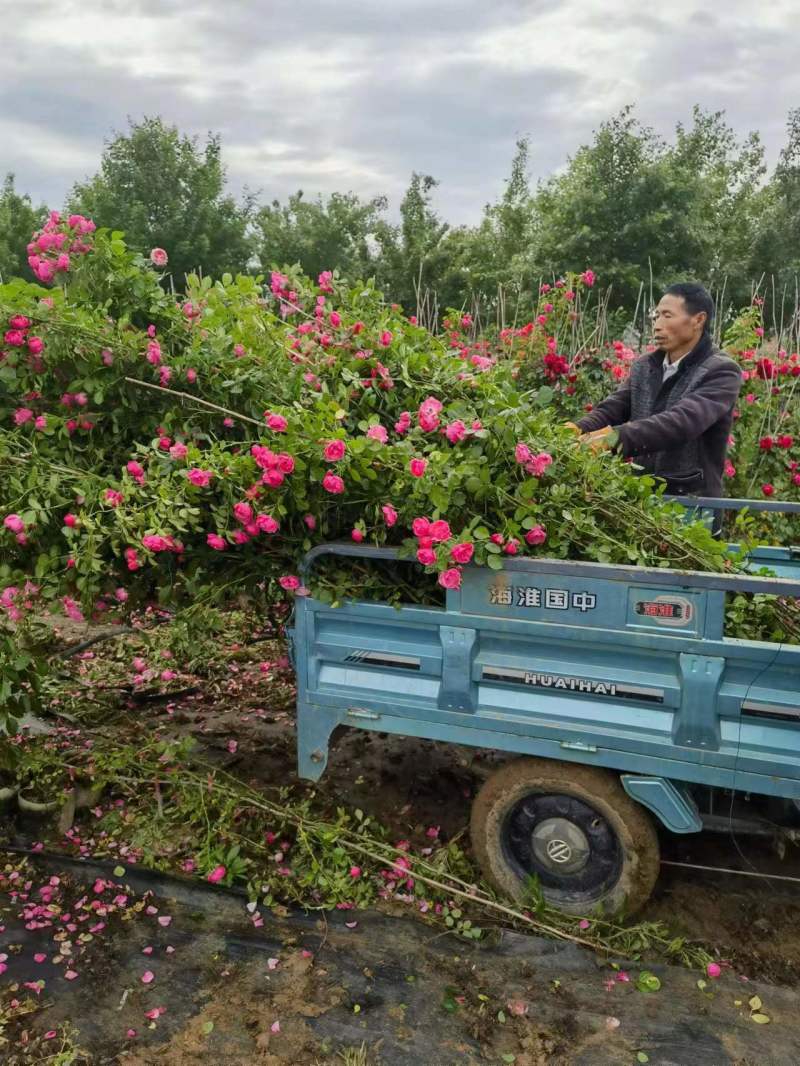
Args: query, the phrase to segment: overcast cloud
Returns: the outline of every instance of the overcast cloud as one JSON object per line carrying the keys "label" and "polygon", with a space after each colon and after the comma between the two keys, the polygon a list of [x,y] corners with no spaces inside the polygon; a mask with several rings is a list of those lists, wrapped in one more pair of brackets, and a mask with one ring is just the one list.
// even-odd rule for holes
{"label": "overcast cloud", "polygon": [[797,62],[799,0],[702,2],[675,0],[659,6],[635,0],[340,0],[336,2],[216,0],[0,0],[0,173],[15,171],[18,189],[57,207],[74,183],[96,172],[104,140],[145,115],[159,115],[189,134],[221,133],[231,187],[238,192],[246,185],[263,199],[284,198],[300,187],[308,194],[351,189],[363,195],[388,194],[396,206],[414,168],[439,178],[438,207],[451,222],[476,221],[485,202],[499,195],[519,136],[530,136],[533,178],[554,172],[605,117],[632,101],[640,117],[667,135],[678,121],[689,122],[693,103],[725,112],[739,134],[760,129],[772,164],[783,142],[786,112],[800,103],[800,66]]}

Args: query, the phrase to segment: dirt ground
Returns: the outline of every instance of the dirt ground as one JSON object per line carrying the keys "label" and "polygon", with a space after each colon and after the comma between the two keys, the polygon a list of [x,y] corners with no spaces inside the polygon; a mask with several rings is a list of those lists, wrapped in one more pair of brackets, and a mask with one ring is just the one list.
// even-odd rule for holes
{"label": "dirt ground", "polygon": [[[32,862],[15,855],[0,856],[6,872],[20,866],[31,887],[48,883],[57,868],[61,901],[74,918],[87,894],[106,904],[123,890],[128,902],[72,959],[79,978],[68,981],[63,968],[52,964],[54,928],[27,929],[5,883],[0,880],[0,903],[8,968],[2,979],[13,989],[40,978],[44,983],[33,1022],[24,1014],[8,1028],[4,1064],[54,1061],[42,1034],[73,1024],[75,1057],[58,1061],[96,1066],[316,1066],[342,1062],[368,1066],[451,1066],[505,1063],[517,1066],[616,1066],[629,1063],[785,1066],[800,1057],[800,1027],[794,989],[746,980],[729,969],[708,988],[698,988],[697,975],[682,967],[652,966],[661,988],[648,994],[636,986],[636,971],[615,967],[577,946],[508,932],[485,942],[470,945],[411,920],[377,913],[265,916],[263,928],[254,928],[241,897],[180,879],[156,878],[133,868],[115,882],[110,866],[39,856]],[[770,1016],[769,1028],[753,1023],[750,1002],[756,994]]]}
{"label": "dirt ground", "polygon": [[[206,750],[252,783],[293,784],[312,790],[332,805],[358,807],[394,831],[398,838],[423,832],[426,826],[439,825],[444,839],[460,838],[467,847],[470,802],[489,773],[507,758],[497,753],[409,738],[342,728],[336,737],[325,774],[315,787],[296,779],[293,709],[289,706],[275,713],[271,722],[200,698],[175,714],[179,728],[196,736]],[[719,833],[704,833],[683,837],[662,833],[662,859],[743,871],[743,875],[707,873],[664,866],[651,901],[636,920],[663,920],[675,933],[704,943],[738,965],[743,972],[786,983],[800,981],[800,885],[750,876],[754,870],[800,879],[800,848],[792,844],[780,860],[771,844],[760,839]],[[234,732],[240,741],[236,756],[230,757],[224,744]]]}
{"label": "dirt ground", "polygon": [[[48,985],[36,995],[40,1009],[27,1031],[19,1017],[8,1027],[5,1062],[143,1066],[219,1063],[223,1066],[341,1063],[351,1066],[448,1066],[459,1063],[504,1063],[519,1066],[600,1066],[632,1063],[767,1066],[800,1062],[800,1021],[795,990],[800,973],[800,884],[664,866],[652,900],[636,920],[665,922],[674,934],[701,942],[726,963],[720,979],[701,989],[696,971],[651,965],[662,981],[661,991],[650,996],[617,975],[630,973],[625,959],[616,968],[574,946],[508,933],[477,943],[465,943],[407,916],[373,912],[336,912],[324,918],[293,913],[282,920],[266,913],[264,927],[255,930],[242,900],[187,883],[148,882],[144,871],[125,871],[135,893],[155,892],[148,905],[172,917],[168,929],[140,910],[115,917],[101,946],[83,942],[81,978],[72,983],[47,962],[30,970],[30,957],[52,954],[48,930],[25,929],[18,900],[0,880],[0,992],[7,1003],[15,985],[45,977]],[[391,839],[424,839],[427,827],[438,826],[442,840],[457,840],[468,851],[469,806],[481,783],[503,759],[495,753],[355,730],[343,730],[335,737],[326,774],[315,787],[296,778],[292,679],[281,669],[261,670],[257,661],[233,659],[226,677],[203,678],[182,673],[176,681],[184,696],[132,703],[123,691],[113,706],[110,728],[124,730],[128,715],[154,736],[195,738],[202,756],[260,789],[289,786],[301,795],[314,791],[320,809],[359,808],[389,829]],[[792,844],[781,861],[765,841],[706,833],[689,837],[663,837],[662,859],[748,871],[757,870],[800,878],[800,852]],[[31,892],[44,876],[115,881],[108,868],[37,856]],[[72,1044],[86,1055],[56,1059],[42,1035],[70,1023],[76,1031]],[[6,823],[5,839],[20,845],[43,837],[40,827],[18,818]],[[75,668],[92,707],[94,652]],[[748,1003],[758,993],[770,1025],[754,1024]],[[258,651],[275,662],[283,652],[278,645]],[[146,963],[155,977],[145,988],[140,980]],[[143,1012],[164,1006],[164,1013],[147,1020]],[[21,861],[18,854],[7,856],[8,870]]]}

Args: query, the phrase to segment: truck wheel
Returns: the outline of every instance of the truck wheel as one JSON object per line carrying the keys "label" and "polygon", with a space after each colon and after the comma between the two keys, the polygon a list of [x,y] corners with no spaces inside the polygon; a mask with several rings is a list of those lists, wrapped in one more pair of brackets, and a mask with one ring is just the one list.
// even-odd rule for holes
{"label": "truck wheel", "polygon": [[536,878],[545,900],[565,913],[586,915],[599,910],[603,915],[632,914],[648,900],[659,872],[659,845],[653,823],[646,811],[626,794],[615,773],[601,769],[547,759],[522,758],[495,771],[482,786],[473,804],[471,816],[471,842],[485,877],[500,892],[522,903],[529,897],[531,878]]}

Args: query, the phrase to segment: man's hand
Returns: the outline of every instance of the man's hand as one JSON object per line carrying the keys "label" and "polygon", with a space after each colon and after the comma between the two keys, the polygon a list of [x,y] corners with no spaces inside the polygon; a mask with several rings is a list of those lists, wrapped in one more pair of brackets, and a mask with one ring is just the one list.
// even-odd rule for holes
{"label": "man's hand", "polygon": [[619,433],[612,427],[608,426],[599,430],[581,435],[578,440],[578,444],[587,447],[595,454],[604,451],[614,449],[619,441]]}
{"label": "man's hand", "polygon": [[576,436],[581,437],[581,429],[573,422],[569,421],[564,423],[563,424],[563,428],[568,429]]}

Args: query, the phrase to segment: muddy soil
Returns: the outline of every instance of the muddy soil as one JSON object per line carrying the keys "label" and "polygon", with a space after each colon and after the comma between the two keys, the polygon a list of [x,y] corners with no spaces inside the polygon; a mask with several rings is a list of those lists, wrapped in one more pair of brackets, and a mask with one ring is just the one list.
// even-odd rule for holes
{"label": "muddy soil", "polygon": [[[294,715],[291,702],[264,719],[241,707],[200,697],[186,701],[167,728],[196,736],[207,755],[224,763],[244,779],[260,785],[290,784],[313,791],[332,808],[339,804],[360,808],[394,831],[397,839],[422,835],[426,827],[439,825],[443,839],[458,837],[467,849],[470,803],[482,783],[509,756],[430,741],[343,728],[335,735],[326,773],[316,785],[302,782],[296,777]],[[663,866],[653,897],[637,920],[662,920],[679,935],[702,942],[734,962],[742,972],[785,983],[800,982],[800,848],[791,844],[781,860],[769,842],[737,833],[704,833],[682,837],[661,833],[662,860],[743,871],[739,876]],[[796,884],[752,876],[759,872],[799,878]],[[238,737],[238,752],[232,758],[225,748],[228,736]]]}
{"label": "muddy soil", "polygon": [[[662,991],[649,995],[618,979],[607,963],[572,946],[506,933],[497,941],[465,943],[413,919],[369,912],[278,919],[266,914],[264,928],[255,930],[242,901],[190,885],[156,886],[174,920],[165,930],[143,915],[117,922],[107,937],[85,944],[86,965],[73,983],[48,962],[26,971],[31,956],[48,952],[37,939],[47,933],[23,928],[15,901],[5,908],[0,955],[7,954],[0,990],[45,976],[49,984],[36,1000],[45,1009],[31,1017],[29,1044],[19,1044],[26,1023],[15,1020],[0,1052],[9,1065],[52,1060],[34,1057],[46,1031],[69,1019],[88,1055],[63,1062],[137,1066],[218,1063],[224,1066],[342,1063],[341,1053],[365,1046],[367,1058],[351,1060],[359,1066],[448,1066],[452,1063],[513,1063],[517,1066],[634,1064],[641,1053],[652,1063],[767,1066],[800,1062],[800,1021],[795,990],[800,974],[800,883],[664,866],[652,900],[637,920],[662,920],[676,934],[701,942],[730,963],[720,980],[699,989],[697,972],[649,965],[662,979]],[[299,793],[315,792],[318,809],[359,808],[390,829],[393,839],[423,840],[431,825],[467,849],[470,802],[489,773],[507,758],[490,752],[343,728],[335,738],[326,772],[317,786],[297,779],[295,762],[294,697],[290,677],[246,661],[232,661],[228,678],[180,677],[184,697],[131,703],[124,693],[111,704],[105,692],[93,703],[91,660],[81,664],[92,724],[123,739],[132,727],[168,738],[193,737],[203,757],[264,790],[289,785]],[[661,839],[664,860],[800,877],[800,852],[791,845],[781,862],[766,842],[723,833]],[[44,836],[41,828],[19,819],[6,823],[5,838],[23,844]],[[770,1016],[769,1025],[753,1024],[747,1003],[758,992]],[[145,947],[154,982],[141,984]],[[283,650],[278,646],[258,653],[276,660]],[[151,1020],[143,1013],[161,1005],[167,1011]],[[136,891],[153,888],[142,871]],[[79,878],[95,867],[80,862]]]}
{"label": "muddy soil", "polygon": [[[709,1066],[789,1064],[800,1058],[800,1024],[793,990],[746,981],[729,971],[705,990],[697,987],[697,975],[679,967],[650,967],[662,982],[660,990],[649,994],[636,988],[636,972],[617,971],[577,946],[507,932],[487,943],[465,944],[413,921],[370,912],[349,914],[264,916],[264,927],[255,929],[240,896],[174,879],[156,879],[131,867],[101,898],[124,889],[129,894],[126,909],[81,950],[78,979],[66,981],[63,966],[52,965],[53,928],[26,929],[19,902],[0,890],[7,970],[2,979],[7,986],[44,978],[37,1012],[14,1021],[6,1030],[5,1062],[10,1066],[49,1060],[27,1057],[26,1049],[42,1048],[41,1035],[71,1021],[82,1055],[69,1062],[124,1066],[321,1066],[363,1047],[365,1066],[449,1066],[512,1062],[517,1066],[613,1066],[647,1060],[654,1066],[703,1062]],[[63,903],[91,894],[97,878],[115,882],[111,866],[39,856],[24,869],[33,891],[56,874],[69,888]],[[770,1016],[769,1027],[752,1023],[748,1000],[757,993]],[[19,855],[0,856],[7,871],[20,862]]]}

